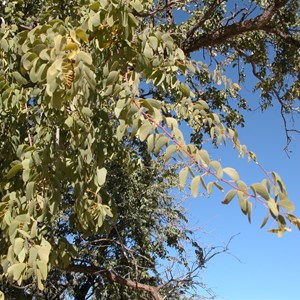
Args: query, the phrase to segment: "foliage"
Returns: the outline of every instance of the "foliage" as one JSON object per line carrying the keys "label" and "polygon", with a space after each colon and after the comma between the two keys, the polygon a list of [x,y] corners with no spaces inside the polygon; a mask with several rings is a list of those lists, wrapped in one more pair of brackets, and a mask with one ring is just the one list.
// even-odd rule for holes
{"label": "foliage", "polygon": [[[276,172],[268,173],[259,164],[255,155],[239,142],[235,125],[243,123],[242,115],[229,101],[236,98],[240,109],[248,109],[249,103],[239,95],[240,87],[222,74],[228,68],[237,66],[241,84],[244,80],[243,68],[249,65],[258,81],[255,88],[261,90],[262,109],[266,109],[274,101],[279,101],[284,122],[287,113],[296,113],[300,111],[295,105],[299,98],[299,19],[297,15],[298,1],[251,1],[234,8],[226,1],[218,0],[196,1],[158,1],[126,0],[23,1],[2,2],[2,17],[0,51],[0,122],[1,174],[0,189],[1,251],[2,281],[23,285],[33,280],[42,292],[48,276],[64,276],[76,286],[89,282],[95,293],[112,288],[107,282],[119,283],[115,298],[121,293],[150,293],[154,299],[162,299],[161,295],[181,292],[174,279],[165,284],[152,264],[159,258],[167,258],[166,247],[172,246],[181,253],[180,240],[188,240],[197,248],[182,225],[185,221],[181,207],[177,211],[175,201],[168,202],[167,189],[174,187],[174,179],[171,173],[173,161],[182,161],[183,167],[177,172],[181,189],[190,184],[192,194],[197,197],[199,188],[211,195],[213,186],[221,190],[230,187],[222,203],[227,204],[236,198],[244,214],[251,220],[252,200],[258,201],[267,209],[263,227],[271,216],[278,224],[278,228],[270,230],[280,236],[286,231],[290,231],[289,223],[300,228],[300,220],[293,215],[294,205],[289,199],[284,183]],[[208,138],[216,145],[230,141],[242,157],[246,156],[265,172],[266,179],[248,186],[233,168],[221,166],[218,160],[213,160],[203,146],[204,138]],[[210,58],[209,65],[192,59],[192,53],[200,49]],[[190,141],[182,131],[182,123],[186,123],[191,131]],[[179,12],[188,15],[183,23],[175,22]],[[131,270],[138,265],[146,270]],[[288,143],[290,129],[286,128]],[[169,299],[175,299],[177,295],[171,294]],[[56,275],[63,270],[65,275]],[[148,169],[154,168],[154,175]]]}

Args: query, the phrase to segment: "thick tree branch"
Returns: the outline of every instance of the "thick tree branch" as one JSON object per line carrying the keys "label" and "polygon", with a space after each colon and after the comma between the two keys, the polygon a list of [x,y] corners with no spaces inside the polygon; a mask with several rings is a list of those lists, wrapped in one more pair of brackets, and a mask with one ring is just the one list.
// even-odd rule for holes
{"label": "thick tree branch", "polygon": [[158,289],[152,286],[144,284],[128,279],[122,277],[118,275],[112,271],[101,267],[92,266],[74,265],[69,265],[69,266],[63,269],[63,271],[71,272],[75,272],[84,274],[95,275],[99,275],[106,278],[110,281],[114,283],[117,283],[135,290],[141,290],[150,293],[153,299],[156,300],[163,300],[163,298],[158,291]]}
{"label": "thick tree branch", "polygon": [[298,40],[294,38],[290,35],[289,34],[284,32],[277,28],[268,27],[268,25],[264,30],[268,33],[275,34],[275,35],[280,37],[281,38],[288,44],[292,45],[296,47],[300,47],[300,40]]}
{"label": "thick tree branch", "polygon": [[266,28],[269,28],[269,23],[280,8],[287,4],[288,0],[277,0],[272,3],[263,13],[251,19],[235,23],[229,26],[223,27],[213,32],[198,36],[195,36],[193,31],[192,34],[187,36],[186,40],[182,43],[181,47],[186,54],[196,51],[202,48],[211,46],[215,46],[244,33],[259,30],[266,30]]}

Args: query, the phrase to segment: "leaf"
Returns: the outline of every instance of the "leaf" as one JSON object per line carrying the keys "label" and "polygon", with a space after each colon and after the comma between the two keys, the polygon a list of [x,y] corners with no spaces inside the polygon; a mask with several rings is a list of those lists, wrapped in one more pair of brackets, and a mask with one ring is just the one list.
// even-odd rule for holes
{"label": "leaf", "polygon": [[147,138],[149,134],[152,129],[152,124],[147,120],[146,119],[140,128],[139,127],[138,134],[140,138],[140,142],[141,140],[142,142]]}
{"label": "leaf", "polygon": [[227,167],[223,169],[223,172],[226,174],[235,181],[238,181],[240,179],[239,176],[239,175],[235,169],[228,167]]}
{"label": "leaf", "polygon": [[155,144],[154,153],[157,155],[160,151],[162,148],[163,147],[168,144],[169,139],[166,136],[162,135],[161,134]]}
{"label": "leaf", "polygon": [[237,193],[239,199],[240,207],[242,211],[245,215],[248,214],[248,201],[243,192],[239,191]]}
{"label": "leaf", "polygon": [[90,54],[82,51],[81,51],[77,53],[77,60],[81,61],[87,65],[90,66],[94,63],[93,62],[92,58]]}
{"label": "leaf", "polygon": [[102,169],[97,168],[97,182],[99,186],[105,185],[104,184],[106,180],[107,170],[104,168],[100,168]]}
{"label": "leaf", "polygon": [[277,202],[278,205],[286,209],[288,213],[292,213],[295,209],[295,207],[292,201],[291,201],[286,197],[287,198],[282,198],[281,200]]}
{"label": "leaf", "polygon": [[193,178],[191,182],[191,187],[192,195],[195,197],[197,197],[200,183],[200,177],[202,176],[197,176]]}
{"label": "leaf", "polygon": [[190,89],[188,85],[184,83],[180,83],[179,88],[183,95],[183,96],[188,97],[190,96]]}
{"label": "leaf", "polygon": [[211,161],[209,164],[209,166],[213,168],[216,171],[216,175],[218,179],[222,179],[223,175],[223,171],[221,165],[218,161]]}
{"label": "leaf", "polygon": [[31,181],[27,183],[26,188],[26,200],[29,201],[30,201],[34,193],[35,183],[36,182]]}
{"label": "leaf", "polygon": [[277,216],[279,213],[277,205],[274,199],[270,198],[269,198],[267,202],[269,208],[271,212],[274,216]]}
{"label": "leaf", "polygon": [[64,48],[65,51],[72,50],[78,50],[79,48],[77,43],[71,42],[67,44],[66,44]]}
{"label": "leaf", "polygon": [[232,190],[228,192],[225,197],[223,201],[222,200],[222,204],[227,204],[231,202],[231,201],[237,193],[237,192],[236,190]]}
{"label": "leaf", "polygon": [[27,81],[19,72],[15,71],[16,72],[12,72],[12,75],[19,84],[23,85],[27,84]]}
{"label": "leaf", "polygon": [[137,0],[135,0],[131,2],[132,7],[139,13],[143,11],[144,8],[141,2]]}
{"label": "leaf", "polygon": [[88,37],[86,33],[83,29],[79,28],[78,27],[75,31],[76,35],[85,42],[87,43],[88,41]]}
{"label": "leaf", "polygon": [[211,195],[212,189],[214,185],[214,182],[209,182],[207,185],[207,191],[209,195]]}
{"label": "leaf", "polygon": [[19,163],[17,164],[10,169],[6,176],[8,178],[6,179],[10,179],[14,176],[20,171],[24,168],[23,167],[22,163]]}
{"label": "leaf", "polygon": [[19,264],[14,264],[8,268],[7,273],[12,274],[15,281],[19,280],[19,279],[24,271],[26,267],[26,263],[17,263]]}
{"label": "leaf", "polygon": [[280,188],[281,192],[286,194],[286,188],[281,178],[276,172],[272,172],[273,178],[274,181],[277,182]]}
{"label": "leaf", "polygon": [[106,82],[107,87],[109,85],[111,85],[118,79],[119,73],[118,71],[111,71],[108,76]]}
{"label": "leaf", "polygon": [[188,167],[184,167],[179,173],[179,185],[181,189],[183,189],[185,185],[187,179],[188,171]]}
{"label": "leaf", "polygon": [[241,180],[237,180],[236,183],[240,191],[245,192],[247,192],[248,188],[246,184],[242,181]]}
{"label": "leaf", "polygon": [[281,229],[271,229],[267,231],[271,233],[276,233],[277,234],[279,238],[283,236],[283,232],[285,232]]}
{"label": "leaf", "polygon": [[255,183],[250,186],[250,187],[254,189],[257,193],[265,199],[268,200],[270,197],[268,191],[265,186],[261,183]]}
{"label": "leaf", "polygon": [[202,148],[199,152],[200,157],[203,162],[207,165],[211,164],[210,163],[210,160],[209,155],[207,151],[203,149]]}
{"label": "leaf", "polygon": [[270,214],[269,211],[266,216],[265,216],[261,225],[260,228],[263,228],[266,224],[269,218]]}
{"label": "leaf", "polygon": [[165,153],[164,158],[166,162],[168,161],[177,150],[177,146],[174,144],[170,145],[169,145],[166,150]]}
{"label": "leaf", "polygon": [[48,279],[47,278],[48,269],[47,268],[47,263],[46,261],[38,260],[37,259],[36,263],[41,273],[43,281],[44,280]]}
{"label": "leaf", "polygon": [[148,43],[146,43],[145,46],[143,53],[144,54],[146,58],[152,59],[153,57],[153,51],[151,47],[150,47]]}
{"label": "leaf", "polygon": [[249,223],[251,223],[251,219],[252,207],[252,203],[249,201],[247,201],[248,210],[247,213]]}
{"label": "leaf", "polygon": [[149,43],[153,50],[156,50],[158,46],[158,39],[154,36],[150,36],[149,39]]}
{"label": "leaf", "polygon": [[40,270],[38,268],[36,271],[36,279],[37,277],[38,286],[39,290],[43,291],[44,290],[44,286],[42,282],[42,275]]}
{"label": "leaf", "polygon": [[24,246],[24,239],[23,239],[19,237],[18,237],[14,240],[14,244],[13,249],[15,254],[18,255],[20,253]]}

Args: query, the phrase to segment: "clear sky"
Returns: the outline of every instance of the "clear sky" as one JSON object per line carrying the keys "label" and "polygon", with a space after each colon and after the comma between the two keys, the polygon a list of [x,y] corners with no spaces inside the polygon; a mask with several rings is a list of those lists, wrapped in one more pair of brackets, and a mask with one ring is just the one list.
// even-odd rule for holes
{"label": "clear sky", "polygon": [[[248,223],[247,217],[242,214],[237,200],[235,199],[228,205],[220,204],[225,195],[215,189],[210,198],[199,197],[190,199],[185,203],[189,211],[192,227],[199,227],[203,228],[199,233],[199,243],[208,246],[225,246],[231,237],[238,234],[229,245],[229,252],[233,255],[221,254],[210,261],[202,274],[203,282],[214,291],[218,300],[300,300],[300,290],[299,271],[300,265],[300,232],[294,227],[292,233],[285,233],[281,239],[275,235],[266,231],[276,226],[271,219],[262,230],[260,226],[267,210],[258,203],[254,206],[252,216],[252,224]],[[244,114],[246,122],[245,128],[239,128],[239,138],[242,144],[246,144],[248,149],[256,154],[258,160],[268,172],[275,171],[280,175],[286,185],[290,199],[296,204],[296,215],[300,216],[300,135],[295,134],[289,148],[292,151],[289,158],[284,150],[286,143],[284,127],[280,114],[280,109],[274,100],[275,106],[263,113],[257,111]],[[225,146],[219,149],[209,148],[210,155],[215,159],[219,159],[223,167],[229,166],[235,168],[239,173],[242,180],[249,184],[262,181],[265,177],[261,170],[253,162],[249,164],[247,158],[238,158],[237,150],[233,150],[230,142]],[[254,81],[250,76],[243,87],[243,94],[253,107],[258,107],[260,95],[251,93]],[[300,116],[295,118],[295,127],[300,128]],[[187,17],[178,13],[177,17],[181,20]],[[206,294],[199,288],[199,293]],[[234,74],[225,74],[230,77]],[[193,58],[197,58],[197,52]]]}
{"label": "clear sky", "polygon": [[[268,223],[263,229],[259,228],[266,211],[258,202],[253,211],[252,224],[249,224],[247,218],[241,213],[238,202],[233,200],[229,205],[221,205],[224,195],[216,190],[210,198],[191,198],[187,204],[191,218],[191,224],[195,227],[204,227],[204,234],[199,233],[199,241],[208,246],[224,246],[233,235],[240,234],[231,241],[229,252],[233,255],[221,254],[208,263],[207,268],[202,274],[204,282],[218,295],[217,299],[236,300],[300,300],[299,268],[300,264],[300,233],[295,227],[291,233],[286,233],[282,238],[278,238],[276,234],[271,234],[266,231],[272,227],[272,222]],[[300,161],[300,135],[295,134],[290,147],[291,153],[289,158],[283,149],[286,144],[284,129],[280,114],[279,107],[275,107],[263,113],[257,111],[246,114],[246,127],[239,130],[239,137],[242,143],[247,145],[248,149],[255,152],[260,163],[269,171],[275,171],[279,173],[286,185],[290,198],[296,205],[296,212],[300,213],[300,179],[299,175]],[[260,181],[265,177],[257,166],[246,159],[238,158],[238,152],[229,144],[219,149],[211,149],[211,153],[214,159],[220,158],[223,167],[230,166],[237,169],[242,179],[249,184]],[[296,119],[296,126],[300,127],[300,118]],[[248,97],[258,97],[249,93]]]}

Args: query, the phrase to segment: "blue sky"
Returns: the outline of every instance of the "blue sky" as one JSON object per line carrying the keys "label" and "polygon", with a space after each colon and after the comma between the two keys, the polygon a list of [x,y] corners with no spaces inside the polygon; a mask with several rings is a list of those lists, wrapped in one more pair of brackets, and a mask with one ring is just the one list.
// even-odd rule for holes
{"label": "blue sky", "polygon": [[[264,228],[260,229],[261,223],[267,211],[258,202],[252,213],[252,224],[248,223],[247,217],[241,213],[238,202],[234,200],[228,205],[221,205],[225,195],[215,189],[210,198],[201,197],[189,199],[185,204],[189,211],[190,225],[195,228],[201,228],[198,235],[198,242],[204,246],[225,246],[231,237],[238,234],[232,241],[229,247],[230,254],[220,254],[210,261],[201,275],[204,283],[211,287],[219,300],[300,300],[299,270],[300,264],[300,233],[294,226],[292,232],[284,234],[283,238],[278,238],[276,234],[268,233],[268,229],[273,228],[271,219]],[[244,113],[246,124],[245,128],[239,128],[239,138],[242,144],[246,144],[248,149],[256,154],[258,160],[267,171],[275,171],[280,175],[286,185],[290,199],[296,204],[296,214],[300,215],[300,135],[295,134],[289,148],[292,151],[289,158],[284,150],[286,143],[284,127],[280,114],[280,108],[274,100],[275,106],[262,113],[258,111]],[[232,145],[228,142],[228,146],[215,149],[210,146],[205,147],[214,159],[219,159],[223,167],[229,166],[235,168],[239,173],[242,180],[249,184],[260,181],[266,177],[256,164],[248,162],[247,158],[238,158],[238,152],[232,149]],[[248,77],[246,83],[242,88],[243,95],[250,101],[253,107],[259,107],[259,94],[251,92],[255,82],[253,77]],[[176,16],[179,22],[188,17],[182,13],[177,12]],[[295,127],[300,129],[300,116],[295,118]],[[236,76],[231,72],[226,76],[231,77]],[[200,54],[195,53],[192,57],[196,58]],[[205,294],[200,288],[199,293]],[[234,1],[230,4],[239,2]]]}
{"label": "blue sky", "polygon": [[[192,198],[186,203],[190,213],[191,223],[194,227],[203,227],[205,233],[199,235],[199,241],[208,246],[224,246],[233,235],[238,234],[232,241],[230,245],[230,251],[232,255],[222,254],[214,258],[207,266],[202,275],[205,283],[218,295],[217,299],[236,300],[296,300],[300,298],[299,274],[298,269],[300,265],[300,233],[295,227],[291,233],[286,233],[282,238],[278,238],[276,234],[271,234],[266,231],[272,227],[272,222],[268,223],[263,229],[259,228],[266,211],[259,203],[253,211],[252,224],[249,224],[247,218],[241,213],[238,202],[233,200],[229,205],[221,205],[224,194],[215,191],[210,198]],[[283,125],[280,115],[279,107],[274,107],[263,113],[257,111],[246,114],[246,127],[239,130],[239,137],[242,143],[246,144],[248,148],[256,153],[259,162],[269,171],[275,171],[279,173],[287,187],[290,198],[296,205],[296,212],[300,213],[300,179],[298,174],[300,166],[300,135],[295,135],[290,148],[292,152],[289,158],[283,150],[286,144]],[[254,163],[248,163],[247,159],[238,158],[238,154],[230,144],[219,149],[211,149],[211,154],[215,159],[220,158],[223,167],[230,166],[237,169],[242,179],[249,184],[260,181],[264,178],[264,175]],[[295,123],[300,125],[299,117]],[[258,97],[250,94],[247,96]]]}

